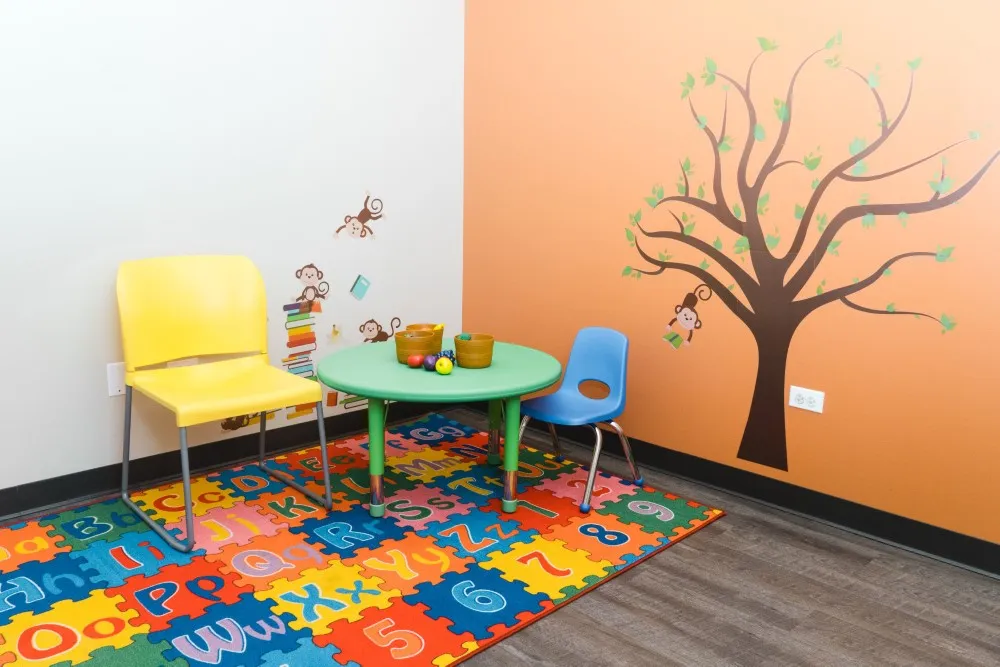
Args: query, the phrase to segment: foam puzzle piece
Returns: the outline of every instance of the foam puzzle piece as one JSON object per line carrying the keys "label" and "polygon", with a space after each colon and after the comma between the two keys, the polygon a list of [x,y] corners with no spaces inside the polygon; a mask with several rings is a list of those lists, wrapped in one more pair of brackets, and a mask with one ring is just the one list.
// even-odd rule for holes
{"label": "foam puzzle piece", "polygon": [[473,565],[464,573],[451,572],[443,576],[438,584],[422,583],[417,586],[417,592],[402,598],[403,602],[423,609],[427,616],[433,619],[446,619],[451,621],[450,630],[457,633],[470,633],[477,641],[493,637],[498,627],[512,627],[518,623],[520,613],[539,613],[542,609],[543,595],[528,592],[523,583],[507,580],[492,570],[483,569],[478,565]]}
{"label": "foam puzzle piece", "polygon": [[370,607],[387,608],[401,595],[398,590],[383,588],[384,580],[378,577],[364,575],[359,565],[348,565],[335,559],[324,569],[305,570],[293,581],[279,579],[272,582],[268,590],[255,592],[254,596],[259,600],[268,601],[274,613],[287,613],[294,618],[288,625],[294,630],[308,629],[314,636],[330,633],[329,624],[340,619],[354,621],[360,619],[360,612]]}
{"label": "foam puzzle piece", "polygon": [[[370,517],[366,438],[330,443],[334,508],[329,512],[250,464],[194,478],[197,549],[185,555],[172,549],[119,499],[104,501],[0,528],[0,666],[175,667],[195,665],[286,667],[414,665],[447,665],[460,661],[721,516],[721,511],[599,473],[590,514],[577,508],[586,472],[575,464],[523,446],[520,457],[517,512],[501,512],[501,468],[486,462],[487,434],[437,415],[390,430],[385,476],[386,516]],[[184,531],[180,483],[136,494],[146,511],[179,538]],[[272,465],[319,492],[322,475],[318,446],[281,456]]]}
{"label": "foam puzzle piece", "polygon": [[414,593],[416,583],[438,583],[446,572],[465,572],[473,559],[458,555],[453,547],[440,547],[432,537],[409,533],[400,539],[384,541],[376,547],[358,550],[354,557],[344,561],[345,565],[360,565],[364,574],[377,577],[384,581],[384,588],[398,590],[404,595]]}
{"label": "foam puzzle piece", "polygon": [[57,533],[65,538],[63,543],[73,550],[85,549],[90,543],[100,540],[108,542],[114,542],[126,534],[152,532],[142,519],[138,516],[119,499],[114,499],[49,515],[38,521],[39,525],[54,528]]}
{"label": "foam puzzle piece", "polygon": [[515,544],[529,542],[539,532],[534,529],[525,529],[516,521],[503,518],[513,515],[502,515],[496,512],[480,511],[461,516],[451,517],[446,521],[430,523],[426,528],[427,533],[435,536],[435,541],[440,545],[453,548],[458,556],[472,558],[478,561],[485,560],[492,554],[508,552]]}
{"label": "foam puzzle piece", "polygon": [[299,639],[308,638],[308,633],[295,632],[290,626],[294,619],[288,615],[272,611],[266,602],[258,600],[250,593],[243,593],[233,605],[213,605],[199,618],[179,617],[171,622],[169,628],[161,632],[150,633],[150,640],[156,642],[166,641],[169,646],[163,653],[167,660],[183,659],[192,665],[221,665],[227,667],[259,664],[263,655],[273,652],[291,652],[300,646]]}
{"label": "foam puzzle piece", "polygon": [[72,558],[70,553],[61,553],[45,563],[24,563],[10,574],[0,574],[0,628],[13,617],[24,612],[38,614],[49,609],[57,602],[64,600],[80,601],[88,598],[93,590],[101,588],[101,584],[93,582],[91,573],[84,568],[79,560]]}
{"label": "foam puzzle piece", "polygon": [[315,638],[317,645],[324,646],[329,642],[336,642],[343,647],[341,657],[367,665],[429,665],[455,648],[458,643],[475,643],[471,633],[456,634],[449,629],[450,621],[443,618],[433,619],[423,613],[421,609],[397,600],[389,609],[370,608],[363,611],[359,620],[352,623],[340,621],[331,624],[331,633]]}
{"label": "foam puzzle piece", "polygon": [[338,664],[344,667],[363,667],[360,663],[352,661],[344,662],[343,656],[338,656],[341,650],[331,644],[319,645],[313,642],[312,638],[304,637],[298,640],[298,647],[290,652],[271,651],[261,656],[260,667],[329,667],[334,664]]}
{"label": "foam puzzle piece", "polygon": [[14,665],[65,663],[76,665],[90,659],[90,653],[104,647],[123,648],[129,645],[135,635],[148,633],[148,626],[136,625],[136,612],[122,612],[115,606],[123,600],[119,597],[110,597],[103,591],[94,591],[84,600],[64,600],[56,603],[48,610],[39,614],[25,613],[16,615],[5,625],[0,628],[0,633],[15,652]]}
{"label": "foam puzzle piece", "polygon": [[[160,522],[168,525],[182,521],[185,513],[183,485],[180,481],[133,494],[133,501],[150,516]],[[203,515],[214,509],[228,509],[234,507],[238,500],[229,489],[224,489],[216,482],[205,477],[191,479],[191,491],[192,513],[196,516]]]}
{"label": "foam puzzle piece", "polygon": [[565,596],[561,589],[582,585],[589,575],[604,576],[613,565],[607,560],[591,560],[589,552],[570,548],[562,540],[552,540],[539,535],[533,537],[531,542],[516,544],[508,552],[492,554],[490,558],[479,564],[481,568],[498,570],[505,580],[526,584],[527,592],[543,595],[553,602],[560,602]]}
{"label": "foam puzzle piece", "polygon": [[451,517],[468,514],[477,507],[473,504],[464,502],[460,498],[427,485],[414,488],[395,491],[386,501],[386,512],[392,516],[398,525],[420,531],[429,523],[435,521],[444,521]]}
{"label": "foam puzzle piece", "polygon": [[46,525],[33,521],[19,523],[0,529],[0,574],[12,572],[24,563],[44,563],[53,560],[58,554],[69,552],[73,546],[67,541],[66,536],[56,531],[52,525]]}
{"label": "foam puzzle piece", "polygon": [[[166,642],[153,643],[149,641],[148,636],[138,635],[132,638],[132,643],[120,648],[105,646],[90,653],[91,658],[83,663],[84,667],[188,667],[190,663],[184,660],[176,659],[167,661],[162,654],[171,646]],[[66,660],[55,664],[51,667],[70,667],[71,663]]]}

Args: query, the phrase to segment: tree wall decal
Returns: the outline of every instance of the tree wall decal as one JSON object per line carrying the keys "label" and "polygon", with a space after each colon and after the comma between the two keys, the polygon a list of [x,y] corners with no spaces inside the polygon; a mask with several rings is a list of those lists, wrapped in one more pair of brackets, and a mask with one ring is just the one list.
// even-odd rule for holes
{"label": "tree wall decal", "polygon": [[[896,309],[894,303],[880,309],[860,305],[853,298],[891,272],[893,265],[906,259],[926,257],[941,262],[949,261],[953,248],[906,252],[888,258],[871,275],[848,284],[827,289],[824,280],[811,292],[800,297],[826,253],[837,256],[841,242],[837,234],[856,219],[864,227],[873,227],[878,216],[894,216],[905,227],[909,216],[942,209],[964,198],[979,182],[1000,155],[998,151],[956,189],[943,158],[925,200],[876,203],[866,197],[831,216],[818,212],[824,193],[836,181],[873,183],[922,165],[964,142],[979,138],[976,132],[914,162],[882,173],[869,173],[865,160],[880,148],[905,119],[921,59],[909,61],[909,86],[898,115],[891,120],[878,88],[882,72],[877,68],[867,75],[843,65],[834,50],[842,43],[839,33],[803,60],[791,77],[785,98],[773,100],[773,113],[780,126],[773,144],[756,175],[750,174],[750,159],[756,145],[764,143],[768,133],[751,98],[751,76],[759,57],[778,48],[773,40],[757,38],[762,51],[753,59],[742,82],[720,71],[713,59],[707,59],[701,77],[706,87],[721,79],[727,90],[718,134],[712,129],[707,118],[697,112],[691,96],[697,81],[690,72],[681,83],[681,99],[687,99],[691,115],[713,149],[714,161],[709,193],[703,184],[692,190],[690,159],[681,160],[676,195],[665,196],[662,186],[654,187],[646,202],[652,209],[667,208],[676,230],[652,231],[642,224],[642,209],[630,214],[626,237],[645,263],[641,268],[626,266],[621,275],[636,278],[677,270],[691,274],[711,289],[753,334],[758,350],[758,367],[751,406],[737,458],[787,471],[784,390],[787,355],[793,335],[801,323],[820,308],[834,302],[868,314],[908,315],[937,322],[945,333],[957,324],[951,317]],[[849,156],[812,183],[812,191],[805,206],[795,205],[795,233],[787,252],[780,256],[774,252],[780,243],[780,235],[766,231],[761,218],[768,212],[769,196],[765,188],[769,177],[783,167],[795,165],[818,174],[823,160],[817,149],[799,159],[781,159],[792,121],[796,80],[807,64],[825,51],[825,64],[860,78],[873,96],[880,117],[878,136],[870,143],[858,138],[849,143]],[[733,139],[727,133],[730,90],[735,90],[747,113],[749,130],[744,140],[736,169],[737,202],[727,202],[723,187],[722,156],[734,150]],[[699,210],[738,236],[730,250],[740,261],[728,255],[720,236],[710,243],[695,236],[695,215],[668,209],[673,203]],[[656,238],[679,243],[706,256],[698,266],[675,261],[667,252],[651,254],[643,248]],[[817,224],[818,239],[813,247],[804,247],[811,225]],[[731,281],[720,279],[708,271],[713,263],[731,277]],[[793,271],[794,260],[804,253],[804,261]],[[752,272],[745,270],[747,254]]]}

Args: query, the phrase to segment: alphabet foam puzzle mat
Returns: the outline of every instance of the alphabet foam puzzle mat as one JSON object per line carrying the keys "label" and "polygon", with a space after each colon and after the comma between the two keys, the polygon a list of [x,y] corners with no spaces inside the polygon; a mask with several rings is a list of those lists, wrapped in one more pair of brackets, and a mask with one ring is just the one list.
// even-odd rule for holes
{"label": "alphabet foam puzzle mat", "polygon": [[[214,472],[192,480],[197,546],[189,555],[174,551],[116,498],[0,529],[0,666],[177,667],[196,665],[263,667],[442,665],[455,664],[499,641],[722,516],[722,511],[599,472],[589,515],[577,508],[587,474],[583,466],[522,446],[518,511],[504,515],[499,504],[503,487],[498,468],[486,462],[487,433],[435,414],[387,431],[386,516],[375,520],[367,513],[367,438],[335,440],[330,450],[335,506],[329,513],[251,465]],[[184,497],[179,483],[132,494],[148,513],[181,535]],[[322,488],[318,446],[275,457],[273,464],[310,487]]]}

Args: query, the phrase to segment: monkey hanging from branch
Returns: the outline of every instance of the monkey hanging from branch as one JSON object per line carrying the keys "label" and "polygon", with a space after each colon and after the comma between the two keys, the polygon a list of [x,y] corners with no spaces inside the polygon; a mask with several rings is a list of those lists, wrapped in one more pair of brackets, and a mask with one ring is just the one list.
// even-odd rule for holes
{"label": "monkey hanging from branch", "polygon": [[344,224],[335,231],[335,237],[339,236],[340,232],[346,229],[349,236],[356,238],[362,238],[375,235],[369,224],[372,221],[382,219],[383,202],[377,198],[373,199],[367,194],[363,207],[356,216],[348,215],[344,217]]}
{"label": "monkey hanging from branch", "polygon": [[[699,300],[706,301],[713,295],[712,289],[704,283],[699,285],[685,295],[681,303],[675,307],[675,317],[667,324],[667,333],[662,337],[675,349],[679,349],[683,345],[691,345],[694,329],[701,329],[702,323],[696,309]],[[681,333],[674,331],[672,327],[675,323],[686,333],[686,337]]]}
{"label": "monkey hanging from branch", "polygon": [[310,263],[297,270],[295,275],[302,283],[304,287],[300,296],[296,298],[296,302],[301,302],[306,301],[311,302],[317,299],[325,299],[330,290],[328,282],[322,280],[325,274],[314,264]]}

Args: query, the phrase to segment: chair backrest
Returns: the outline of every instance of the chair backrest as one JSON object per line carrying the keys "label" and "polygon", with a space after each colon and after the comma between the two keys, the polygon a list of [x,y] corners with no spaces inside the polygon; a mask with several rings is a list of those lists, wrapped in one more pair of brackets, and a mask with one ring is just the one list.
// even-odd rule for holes
{"label": "chair backrest", "polygon": [[117,296],[126,371],[131,372],[137,368],[190,357],[247,353],[267,354],[267,333],[266,298],[262,275],[249,258],[237,256],[197,255],[192,256],[163,257],[126,261],[120,265],[117,276]]}
{"label": "chair backrest", "polygon": [[619,408],[624,409],[626,397],[627,366],[629,342],[626,335],[616,330],[602,327],[586,327],[578,331],[573,343],[562,384],[577,388],[583,381],[594,380],[604,383],[609,389],[609,395],[603,400],[616,401]]}

